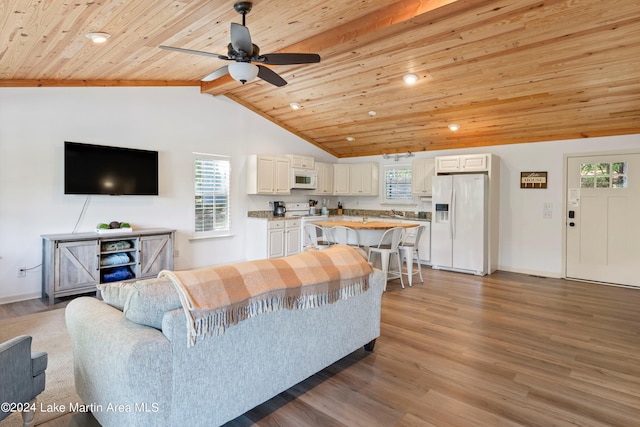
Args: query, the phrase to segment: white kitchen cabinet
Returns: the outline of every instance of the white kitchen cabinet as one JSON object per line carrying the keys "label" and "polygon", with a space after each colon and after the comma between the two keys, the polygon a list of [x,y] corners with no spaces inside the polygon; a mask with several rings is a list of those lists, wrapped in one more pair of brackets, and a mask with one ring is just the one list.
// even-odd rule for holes
{"label": "white kitchen cabinet", "polygon": [[285,157],[281,157],[257,155],[250,155],[247,159],[247,194],[254,194],[285,195],[290,193],[290,164],[289,159]]}
{"label": "white kitchen cabinet", "polygon": [[326,195],[330,195],[334,194],[334,165],[329,163],[315,162],[315,168],[317,175],[317,184],[316,189],[312,194]]}
{"label": "white kitchen cabinet", "polygon": [[376,195],[378,194],[378,165],[373,163],[359,163],[355,164],[350,164],[349,175],[349,180],[350,194],[363,196]]}
{"label": "white kitchen cabinet", "polygon": [[377,164],[373,163],[358,163],[354,164],[333,164],[334,178],[334,195],[369,196],[374,196],[378,194],[378,185],[379,169]]}
{"label": "white kitchen cabinet", "polygon": [[285,256],[297,254],[301,252],[301,221],[298,219],[290,219],[285,221],[285,233],[284,238]]}
{"label": "white kitchen cabinet", "polygon": [[334,180],[334,195],[350,195],[350,164],[333,164]]}
{"label": "white kitchen cabinet", "polygon": [[299,169],[309,169],[311,170],[315,168],[315,159],[310,156],[306,156],[290,154],[291,155],[287,155],[290,161],[291,167]]}
{"label": "white kitchen cabinet", "polygon": [[268,252],[266,258],[274,258],[281,257],[285,256],[285,221],[284,220],[280,221],[268,221],[267,228],[268,228],[267,235],[267,244]]}
{"label": "white kitchen cabinet", "polygon": [[249,260],[272,258],[276,258],[296,254],[300,252],[301,248],[301,223],[300,219],[285,219],[271,220],[264,218],[248,218],[247,225],[247,234],[250,238],[247,252]]}
{"label": "white kitchen cabinet", "polygon": [[490,166],[490,154],[471,154],[469,155],[447,156],[440,156],[435,158],[436,162],[436,174],[447,173],[474,172],[484,172],[489,170]]}
{"label": "white kitchen cabinet", "polygon": [[432,179],[435,174],[435,159],[431,158],[425,159],[417,159],[412,162],[412,196],[431,197],[432,195]]}

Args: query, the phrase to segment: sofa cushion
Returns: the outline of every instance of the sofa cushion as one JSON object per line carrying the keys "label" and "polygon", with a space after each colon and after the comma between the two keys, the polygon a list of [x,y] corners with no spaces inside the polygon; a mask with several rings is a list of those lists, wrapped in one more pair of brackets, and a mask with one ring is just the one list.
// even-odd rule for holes
{"label": "sofa cushion", "polygon": [[162,319],[165,312],[173,310],[182,306],[179,296],[172,283],[168,278],[154,278],[137,281],[131,284],[130,294],[125,302],[123,311],[126,317],[130,320],[139,324],[153,327],[160,330],[162,329]]}
{"label": "sofa cushion", "polygon": [[131,293],[132,287],[132,282],[117,282],[115,283],[106,283],[98,285],[103,301],[109,305],[123,311],[125,304]]}

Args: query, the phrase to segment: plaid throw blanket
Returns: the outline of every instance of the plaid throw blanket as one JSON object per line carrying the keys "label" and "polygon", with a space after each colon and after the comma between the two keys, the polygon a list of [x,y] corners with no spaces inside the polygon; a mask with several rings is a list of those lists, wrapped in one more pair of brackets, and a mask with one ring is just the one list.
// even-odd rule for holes
{"label": "plaid throw blanket", "polygon": [[297,309],[312,308],[357,295],[367,290],[369,286],[368,280],[372,267],[358,250],[345,245],[336,245],[321,251],[311,251],[288,257],[253,261],[203,269],[179,271],[161,271],[158,277],[168,277],[173,283],[179,294],[186,314],[189,331],[188,346],[194,345],[197,338],[220,335],[230,326],[262,313],[287,309]]}

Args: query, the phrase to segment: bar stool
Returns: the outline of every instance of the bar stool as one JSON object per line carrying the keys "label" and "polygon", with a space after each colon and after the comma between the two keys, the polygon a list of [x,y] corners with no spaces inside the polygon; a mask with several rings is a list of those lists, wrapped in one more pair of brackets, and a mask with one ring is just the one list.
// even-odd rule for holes
{"label": "bar stool", "polygon": [[[402,288],[404,288],[404,282],[402,276],[402,262],[400,256],[399,245],[402,240],[405,230],[403,227],[395,227],[385,231],[382,236],[377,246],[371,246],[369,249],[369,261],[372,262],[372,255],[376,253],[380,255],[381,261],[381,268],[385,275],[385,285],[384,289],[386,292],[386,285],[388,280],[391,279],[400,278]],[[389,269],[392,256],[395,256],[399,270],[395,271]]]}
{"label": "bar stool", "polygon": [[324,227],[311,223],[305,225],[304,230],[307,240],[305,244],[305,248],[309,247],[317,249],[323,249],[329,247],[331,244],[331,242],[327,232]]}
{"label": "bar stool", "polygon": [[334,226],[330,228],[329,233],[331,243],[336,244],[342,244],[357,247],[361,247],[360,242],[359,234],[356,229],[344,226]]}
{"label": "bar stool", "polygon": [[[412,279],[413,275],[418,274],[420,279],[420,283],[424,283],[421,270],[422,266],[420,260],[419,247],[418,249],[419,243],[424,231],[426,230],[426,226],[422,225],[417,227],[406,233],[404,238],[399,247],[402,259],[404,259],[406,263],[406,274],[408,277],[409,286],[412,286]],[[417,272],[413,272],[409,275],[410,265],[411,264],[415,261],[418,265]],[[415,233],[411,232],[415,229]],[[413,266],[411,265],[411,271]]]}

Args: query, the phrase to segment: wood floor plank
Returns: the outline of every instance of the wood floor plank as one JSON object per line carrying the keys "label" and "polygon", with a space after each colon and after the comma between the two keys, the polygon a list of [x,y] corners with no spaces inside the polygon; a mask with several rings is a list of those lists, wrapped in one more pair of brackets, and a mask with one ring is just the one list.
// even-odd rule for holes
{"label": "wood floor plank", "polygon": [[[381,334],[372,353],[359,350],[229,423],[228,427],[269,426],[328,426],[332,427],[373,426],[430,427],[437,426],[625,426],[638,425],[640,412],[640,290],[500,272],[481,277],[423,268],[424,283],[402,289],[398,280],[389,283],[382,302]],[[35,303],[24,304],[16,303],[9,308],[0,306],[0,316],[22,315],[31,310],[47,309]],[[78,418],[68,417],[69,425],[63,419],[45,424],[49,427],[72,425]]]}

